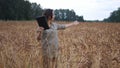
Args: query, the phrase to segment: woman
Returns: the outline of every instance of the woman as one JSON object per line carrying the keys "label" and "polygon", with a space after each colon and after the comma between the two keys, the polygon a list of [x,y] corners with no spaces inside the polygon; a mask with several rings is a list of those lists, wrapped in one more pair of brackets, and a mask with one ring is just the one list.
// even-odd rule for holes
{"label": "woman", "polygon": [[58,36],[57,32],[58,34],[57,30],[62,29],[64,29],[71,26],[79,24],[77,21],[73,23],[65,24],[61,24],[53,23],[55,15],[54,16],[54,11],[51,9],[46,9],[44,13],[43,14],[47,19],[48,25],[50,28],[46,30],[43,29],[45,28],[40,27],[38,28],[37,33],[38,33],[37,40],[42,42],[42,46],[43,58],[43,68],[57,68],[57,64],[58,52]]}

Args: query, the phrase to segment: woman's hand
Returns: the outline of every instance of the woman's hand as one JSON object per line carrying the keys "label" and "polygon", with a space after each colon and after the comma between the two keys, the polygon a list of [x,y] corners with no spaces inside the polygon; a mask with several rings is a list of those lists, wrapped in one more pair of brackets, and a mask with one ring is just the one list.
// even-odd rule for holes
{"label": "woman's hand", "polygon": [[41,32],[45,29],[42,27],[38,27],[37,29],[37,33]]}
{"label": "woman's hand", "polygon": [[40,41],[42,36],[42,33],[44,29],[43,27],[38,27],[37,30],[37,41]]}
{"label": "woman's hand", "polygon": [[80,23],[78,21],[74,21],[73,24],[74,25],[78,25]]}

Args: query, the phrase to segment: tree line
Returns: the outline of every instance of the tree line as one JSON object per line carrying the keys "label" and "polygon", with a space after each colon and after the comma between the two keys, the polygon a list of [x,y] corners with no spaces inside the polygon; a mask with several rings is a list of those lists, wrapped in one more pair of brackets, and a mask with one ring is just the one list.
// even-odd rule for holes
{"label": "tree line", "polygon": [[109,17],[103,20],[105,22],[120,22],[120,6],[119,8],[111,13]]}
{"label": "tree line", "polygon": [[[36,18],[34,17],[41,16],[43,11],[43,10],[40,4],[35,3],[31,3],[27,0],[0,0],[0,20],[32,20]],[[56,15],[55,20],[64,21],[72,21],[76,20],[80,21],[84,21],[83,16],[79,16],[75,14],[74,10],[64,9],[59,9],[55,10],[55,17]]]}
{"label": "tree line", "polygon": [[39,3],[39,5],[35,3],[31,3],[27,0],[0,0],[0,20],[30,20],[34,18],[32,17],[35,17],[37,15],[41,15],[42,9],[40,5]]}
{"label": "tree line", "polygon": [[[41,16],[43,11],[43,9],[40,4],[35,3],[31,3],[27,0],[0,0],[0,20],[34,20],[37,16]],[[56,9],[55,12],[55,20],[60,21],[76,21],[74,20],[83,21],[81,22],[85,21],[87,20],[84,20],[83,16],[80,16],[76,15],[75,11],[74,10],[64,9]],[[120,22],[120,8],[118,8],[118,10],[113,11],[108,18],[107,18],[102,21],[107,22]]]}
{"label": "tree line", "polygon": [[55,12],[55,20],[62,21],[60,20],[65,21],[73,21],[77,20],[78,21],[82,21],[83,22],[84,21],[83,16],[80,16],[76,15],[76,14],[74,10],[64,9],[56,9]]}

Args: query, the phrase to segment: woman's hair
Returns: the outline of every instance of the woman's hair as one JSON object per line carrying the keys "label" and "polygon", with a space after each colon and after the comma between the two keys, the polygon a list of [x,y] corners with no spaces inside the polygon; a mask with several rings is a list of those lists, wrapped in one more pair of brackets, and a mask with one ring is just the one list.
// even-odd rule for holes
{"label": "woman's hair", "polygon": [[43,13],[43,14],[47,19],[48,21],[48,18],[51,18],[52,20],[53,16],[53,9],[45,9]]}

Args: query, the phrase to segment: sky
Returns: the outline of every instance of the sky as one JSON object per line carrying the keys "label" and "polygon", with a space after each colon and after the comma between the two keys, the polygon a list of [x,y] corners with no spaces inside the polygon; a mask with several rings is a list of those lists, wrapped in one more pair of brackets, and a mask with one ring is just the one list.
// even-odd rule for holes
{"label": "sky", "polygon": [[73,9],[77,15],[82,16],[83,16],[85,20],[104,20],[102,19],[107,18],[109,17],[111,12],[113,12],[113,11],[118,9],[119,6],[120,8],[120,0],[28,0],[31,2],[37,2],[35,3],[40,4],[43,9],[45,8],[58,9]]}

